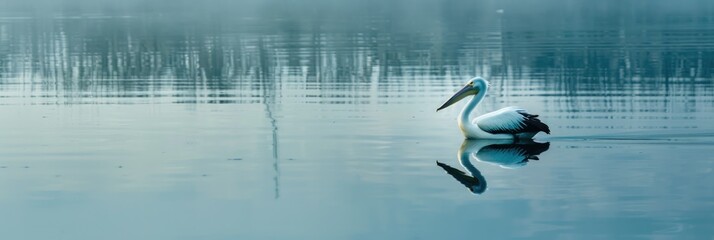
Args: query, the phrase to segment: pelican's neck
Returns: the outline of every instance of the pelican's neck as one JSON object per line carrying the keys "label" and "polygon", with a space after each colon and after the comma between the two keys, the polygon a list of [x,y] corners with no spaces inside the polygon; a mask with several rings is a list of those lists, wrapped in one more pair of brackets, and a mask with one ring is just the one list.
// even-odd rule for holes
{"label": "pelican's neck", "polygon": [[458,121],[459,126],[463,129],[465,129],[471,126],[470,116],[473,111],[480,102],[484,97],[486,93],[486,88],[484,87],[482,91],[481,91],[472,98],[462,110],[459,116]]}

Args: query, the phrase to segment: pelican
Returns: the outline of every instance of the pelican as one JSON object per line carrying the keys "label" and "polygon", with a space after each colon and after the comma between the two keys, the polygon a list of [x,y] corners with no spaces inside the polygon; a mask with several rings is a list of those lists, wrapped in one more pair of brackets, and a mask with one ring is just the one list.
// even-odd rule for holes
{"label": "pelican", "polygon": [[531,140],[522,140],[518,141],[508,140],[491,140],[487,139],[473,140],[465,139],[456,155],[460,163],[466,170],[470,172],[470,176],[464,172],[441,162],[437,161],[437,165],[443,169],[450,175],[473,193],[480,194],[486,190],[486,180],[478,169],[471,162],[472,157],[478,161],[498,165],[504,168],[512,169],[524,166],[531,160],[539,160],[538,155],[548,150],[550,145],[548,142],[544,143],[535,142]]}
{"label": "pelican", "polygon": [[472,112],[478,104],[486,95],[489,86],[489,82],[479,76],[468,81],[466,85],[443,104],[437,111],[445,108],[465,98],[470,95],[475,95],[462,110],[458,118],[458,125],[465,137],[469,139],[531,139],[540,131],[550,134],[550,128],[538,119],[538,115],[534,115],[521,108],[515,107],[508,107],[476,117],[472,122],[470,116]]}

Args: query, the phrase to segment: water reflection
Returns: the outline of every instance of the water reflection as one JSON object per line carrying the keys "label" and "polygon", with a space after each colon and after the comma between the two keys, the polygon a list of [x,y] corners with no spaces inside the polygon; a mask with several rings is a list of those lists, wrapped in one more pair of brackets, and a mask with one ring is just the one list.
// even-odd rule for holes
{"label": "water reflection", "polygon": [[464,172],[447,164],[443,163],[437,161],[437,165],[445,170],[446,172],[463,185],[470,191],[476,194],[480,194],[484,192],[487,188],[487,184],[485,179],[478,169],[471,164],[469,160],[461,161],[462,166],[463,166],[470,172],[470,176]]}
{"label": "water reflection", "polygon": [[[185,23],[185,28],[176,28],[174,20],[166,17],[78,18],[0,20],[0,105],[147,104],[263,104],[278,117],[285,102],[330,105],[360,105],[416,103],[436,105],[455,86],[474,76],[483,76],[491,80],[494,90],[483,104],[487,111],[510,105],[524,107],[539,113],[558,133],[568,134],[599,131],[603,129],[618,131],[707,127],[714,103],[711,78],[714,60],[714,31],[710,27],[713,20],[700,17],[685,27],[677,25],[617,24],[603,25],[601,29],[584,28],[524,30],[513,15],[503,14],[498,21],[490,21],[473,27],[444,30],[443,26],[433,26],[415,31],[395,31],[391,19],[367,18],[339,31],[326,27],[327,23],[280,20],[220,22],[199,19]],[[647,31],[640,31],[640,25],[648,25]]]}
{"label": "water reflection", "polygon": [[524,166],[531,160],[539,160],[538,155],[548,150],[550,145],[550,142],[542,143],[531,140],[521,140],[515,142],[511,140],[484,140],[470,140],[466,139],[459,150],[460,162],[467,162],[471,156],[478,161],[496,165],[501,167],[510,169],[517,168]]}
{"label": "water reflection", "polygon": [[[311,83],[328,90],[346,90],[353,96],[362,97],[375,90],[385,93],[404,92],[452,85],[450,81],[463,82],[466,76],[485,76],[513,91],[510,96],[526,95],[563,96],[568,98],[551,100],[548,105],[569,111],[581,111],[593,108],[590,97],[599,96],[605,99],[603,105],[629,104],[621,96],[712,96],[711,92],[697,86],[709,86],[708,77],[712,75],[714,31],[710,28],[712,19],[700,18],[687,28],[665,25],[641,31],[639,24],[619,25],[604,25],[602,30],[587,29],[524,31],[515,16],[506,14],[497,21],[472,29],[443,30],[439,25],[413,32],[392,31],[390,20],[375,18],[361,22],[363,26],[346,29],[341,32],[328,31],[319,23],[303,23],[295,19],[258,22],[245,21],[217,24],[213,21],[195,21],[178,30],[171,19],[153,18],[121,18],[0,21],[0,83],[30,85],[26,89],[41,96],[107,97],[150,97],[177,96],[185,103],[208,100],[213,103],[224,103],[228,100],[243,102],[261,101],[253,95],[261,95],[259,77],[269,75],[288,79],[306,89]],[[674,109],[660,98],[633,107],[649,111],[660,111],[658,103]],[[412,88],[397,83],[405,79],[417,79]],[[226,90],[243,90],[237,93],[220,92]]]}
{"label": "water reflection", "polygon": [[444,169],[450,175],[472,192],[476,194],[482,194],[487,188],[487,184],[485,179],[481,173],[471,162],[472,157],[478,161],[496,165],[501,167],[510,169],[522,167],[532,160],[539,160],[538,155],[549,149],[550,143],[542,143],[531,140],[521,140],[517,141],[509,140],[491,140],[485,139],[473,140],[465,139],[458,152],[458,159],[460,163],[470,174],[470,176],[464,172],[448,165],[437,161],[437,165]]}

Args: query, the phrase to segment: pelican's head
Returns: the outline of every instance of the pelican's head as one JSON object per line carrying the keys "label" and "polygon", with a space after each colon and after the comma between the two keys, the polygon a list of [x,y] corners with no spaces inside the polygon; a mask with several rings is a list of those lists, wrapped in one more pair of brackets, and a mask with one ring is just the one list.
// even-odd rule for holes
{"label": "pelican's head", "polygon": [[485,92],[489,85],[488,81],[480,77],[475,77],[467,82],[465,86],[450,98],[440,107],[436,111],[443,109],[457,102],[470,95],[475,95],[481,92]]}

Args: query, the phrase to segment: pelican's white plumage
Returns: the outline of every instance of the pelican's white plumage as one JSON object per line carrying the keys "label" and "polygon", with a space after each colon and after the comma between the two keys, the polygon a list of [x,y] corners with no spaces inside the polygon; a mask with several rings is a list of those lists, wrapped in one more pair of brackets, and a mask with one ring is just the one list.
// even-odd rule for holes
{"label": "pelican's white plumage", "polygon": [[482,129],[488,132],[503,131],[507,131],[521,127],[524,125],[524,116],[518,112],[525,112],[525,110],[517,107],[507,107],[496,111],[488,113],[476,118],[474,122]]}
{"label": "pelican's white plumage", "polygon": [[482,78],[478,77],[472,79],[458,92],[443,104],[437,111],[447,107],[470,95],[475,95],[463,109],[460,114],[458,120],[458,124],[463,133],[466,138],[473,139],[530,139],[539,132],[550,133],[549,127],[538,119],[538,115],[534,115],[529,113],[524,109],[516,107],[507,107],[478,117],[471,121],[470,116],[473,111],[480,101],[484,98],[489,87],[488,82]]}

